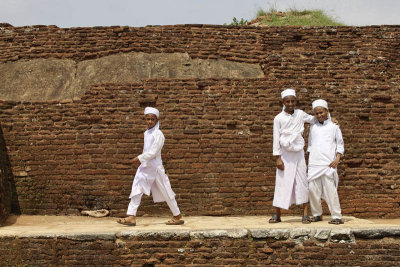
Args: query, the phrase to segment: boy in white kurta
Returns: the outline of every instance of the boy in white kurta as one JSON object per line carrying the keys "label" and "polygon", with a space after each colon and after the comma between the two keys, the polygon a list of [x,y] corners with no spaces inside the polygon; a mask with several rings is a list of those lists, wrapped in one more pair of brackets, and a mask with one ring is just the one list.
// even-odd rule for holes
{"label": "boy in white kurta", "polygon": [[162,162],[161,153],[165,138],[159,127],[159,111],[156,109],[151,107],[147,107],[144,112],[147,126],[148,127],[144,134],[144,144],[143,153],[136,157],[133,161],[133,163],[138,165],[140,163],[133,182],[131,193],[129,197],[131,200],[129,204],[127,213],[128,217],[118,220],[118,223],[131,226],[136,226],[136,213],[140,203],[143,194],[150,195],[150,191],[152,193],[154,202],[161,202],[166,201],[173,215],[172,219],[167,222],[168,225],[178,225],[184,223],[175,198],[175,194],[172,190],[168,177],[165,172]]}
{"label": "boy in white kurta", "polygon": [[318,122],[310,127],[307,152],[309,152],[308,178],[309,182],[309,194],[311,211],[313,216],[311,220],[315,222],[322,220],[322,214],[321,197],[324,198],[331,213],[332,219],[329,223],[334,224],[343,224],[339,199],[337,191],[338,181],[337,167],[339,163],[340,159],[344,152],[344,144],[341,131],[338,125],[332,122],[329,115],[328,105],[326,101],[319,99],[312,103],[313,110]]}
{"label": "boy in white kurta", "polygon": [[310,223],[310,219],[308,216],[308,184],[306,176],[306,165],[304,155],[304,140],[302,136],[304,129],[304,123],[314,123],[314,116],[310,115],[299,109],[295,109],[296,102],[296,95],[294,89],[286,89],[281,94],[284,109],[274,118],[273,133],[273,154],[276,158],[276,163],[277,167],[274,197],[272,206],[276,207],[276,212],[269,221],[271,223],[276,223],[281,221],[281,208],[288,210],[292,204],[298,205],[303,204],[304,210],[302,221],[304,223]]}

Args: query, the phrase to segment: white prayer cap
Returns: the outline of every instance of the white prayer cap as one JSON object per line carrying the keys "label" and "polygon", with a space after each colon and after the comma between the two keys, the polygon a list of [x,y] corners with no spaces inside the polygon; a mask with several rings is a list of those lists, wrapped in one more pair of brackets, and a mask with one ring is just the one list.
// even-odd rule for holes
{"label": "white prayer cap", "polygon": [[312,107],[313,111],[316,107],[322,107],[328,110],[328,104],[325,100],[321,99],[319,99],[314,101],[313,100]]}
{"label": "white prayer cap", "polygon": [[144,115],[151,114],[157,115],[156,116],[158,119],[159,117],[159,113],[158,109],[151,107],[146,107],[144,111]]}
{"label": "white prayer cap", "polygon": [[289,88],[281,92],[281,95],[282,99],[283,99],[288,96],[292,96],[296,97],[296,94],[294,89]]}

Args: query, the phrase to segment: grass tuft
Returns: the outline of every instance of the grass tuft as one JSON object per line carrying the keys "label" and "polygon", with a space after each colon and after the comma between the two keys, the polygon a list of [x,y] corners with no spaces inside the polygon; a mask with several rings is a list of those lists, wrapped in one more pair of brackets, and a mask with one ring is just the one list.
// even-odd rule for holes
{"label": "grass tuft", "polygon": [[259,9],[256,14],[256,16],[257,18],[263,16],[267,15],[267,11],[263,10],[264,9]]}
{"label": "grass tuft", "polygon": [[[259,9],[256,14],[256,19],[249,22],[243,18],[239,19],[234,17],[232,22],[228,25],[240,26],[251,25],[255,24],[261,26],[285,26],[289,25],[298,26],[343,26],[344,24],[327,15],[323,10],[315,9],[317,10],[304,10],[290,9],[286,12],[278,11],[274,8],[270,8],[268,11],[262,10],[264,9]],[[223,25],[227,25],[226,23]]]}
{"label": "grass tuft", "polygon": [[257,13],[257,17],[254,21],[255,21],[261,25],[270,26],[284,26],[288,25],[299,26],[340,26],[345,25],[327,15],[321,10],[301,10],[291,9],[286,12],[281,12],[271,9],[268,12],[259,10]]}
{"label": "grass tuft", "polygon": [[[239,19],[234,17],[233,20],[229,25],[242,26],[248,25],[269,26],[285,26],[289,25],[298,26],[343,26],[344,24],[329,16],[322,10],[317,9],[315,10],[304,10],[290,9],[286,12],[278,11],[274,8],[270,8],[268,11],[261,9],[257,10],[256,18],[249,22],[243,18]],[[228,25],[226,22],[224,25]]]}

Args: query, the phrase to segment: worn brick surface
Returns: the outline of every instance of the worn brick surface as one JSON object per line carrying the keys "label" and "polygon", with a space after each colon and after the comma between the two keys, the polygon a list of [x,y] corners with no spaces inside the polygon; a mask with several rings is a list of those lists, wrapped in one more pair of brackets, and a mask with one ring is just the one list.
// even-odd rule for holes
{"label": "worn brick surface", "polygon": [[[141,116],[144,105],[156,105],[162,112],[161,126],[166,137],[163,155],[165,166],[182,210],[185,214],[216,215],[264,214],[271,212],[275,171],[272,156],[272,119],[280,111],[279,92],[288,85],[297,89],[301,108],[310,113],[311,100],[322,97],[328,100],[332,113],[340,122],[345,141],[346,155],[339,169],[340,177],[339,193],[344,214],[362,217],[399,217],[400,189],[398,185],[400,167],[398,119],[399,97],[399,61],[400,32],[398,26],[362,27],[275,27],[265,28],[183,25],[174,26],[134,28],[122,27],[106,27],[62,29],[50,26],[14,27],[0,27],[0,61],[6,62],[36,58],[68,58],[78,61],[107,55],[134,51],[151,53],[187,52],[193,58],[223,59],[260,64],[266,76],[260,79],[149,80],[134,84],[108,84],[96,85],[79,100],[58,102],[0,102],[0,120],[17,195],[13,206],[19,205],[23,214],[76,214],[81,209],[107,208],[115,215],[122,215],[125,211],[131,184],[135,170],[130,162],[141,151],[144,126]],[[168,212],[164,204],[153,205],[147,197],[140,209],[141,213]]]}
{"label": "worn brick surface", "polygon": [[[272,155],[272,119],[282,109],[278,101],[279,90],[274,87],[275,82],[262,79],[247,80],[150,80],[140,84],[113,84],[96,86],[79,101],[60,103],[4,103],[0,118],[16,185],[22,213],[32,214],[64,214],[77,213],[81,209],[105,208],[120,214],[125,210],[132,180],[135,170],[130,161],[142,150],[144,123],[142,118],[143,106],[154,103],[162,112],[161,126],[166,137],[163,153],[164,162],[179,203],[185,213],[206,215],[263,214],[269,212],[273,195],[275,170]],[[306,93],[300,90],[298,98],[304,103],[310,103],[313,95],[321,95],[331,100],[332,114],[340,119],[347,150],[340,172],[341,181],[339,191],[344,213],[359,216],[398,216],[398,189],[393,181],[398,177],[398,153],[399,139],[393,129],[397,114],[396,101],[385,103],[374,99],[374,89],[365,89],[363,100],[357,101],[347,96],[357,94],[356,89],[345,84],[339,84],[340,91],[326,92],[318,86],[314,88],[309,86]],[[364,108],[366,98],[371,106],[368,120],[359,117],[357,111]],[[149,212],[153,207],[165,209],[164,205],[154,205],[147,202],[141,207],[141,212]],[[306,111],[310,111],[309,105],[301,105]]]}
{"label": "worn brick surface", "polygon": [[355,243],[333,243],[310,240],[303,243],[296,243],[292,241],[277,241],[272,238],[263,240],[239,239],[231,239],[225,238],[213,239],[167,240],[153,240],[133,238],[119,238],[115,240],[101,240],[82,241],[60,238],[56,239],[48,238],[10,238],[1,238],[0,252],[0,261],[3,266],[126,266],[166,266],[186,266],[191,265],[200,266],[317,266],[399,266],[400,258],[400,246],[399,239],[391,238],[380,240],[359,240]]}

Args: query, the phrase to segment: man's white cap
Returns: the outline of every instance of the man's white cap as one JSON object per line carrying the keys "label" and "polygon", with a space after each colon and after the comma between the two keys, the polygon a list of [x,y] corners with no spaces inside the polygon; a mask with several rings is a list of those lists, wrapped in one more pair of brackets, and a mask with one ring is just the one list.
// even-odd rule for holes
{"label": "man's white cap", "polygon": [[288,96],[292,96],[296,97],[296,94],[294,89],[289,88],[281,92],[281,95],[282,99],[283,99]]}
{"label": "man's white cap", "polygon": [[316,107],[322,107],[328,110],[328,104],[325,100],[321,99],[319,99],[312,102],[312,107],[313,111]]}
{"label": "man's white cap", "polygon": [[157,115],[156,116],[158,119],[159,117],[159,113],[158,109],[151,107],[146,107],[144,111],[144,115],[151,114]]}

